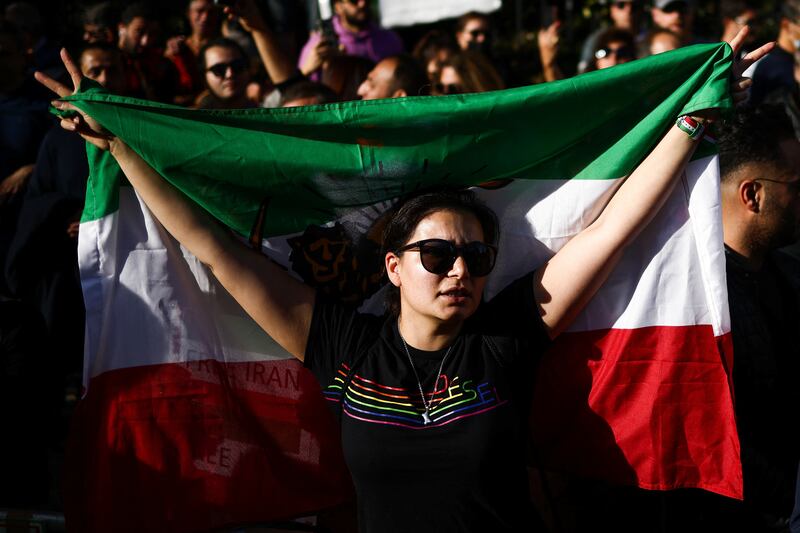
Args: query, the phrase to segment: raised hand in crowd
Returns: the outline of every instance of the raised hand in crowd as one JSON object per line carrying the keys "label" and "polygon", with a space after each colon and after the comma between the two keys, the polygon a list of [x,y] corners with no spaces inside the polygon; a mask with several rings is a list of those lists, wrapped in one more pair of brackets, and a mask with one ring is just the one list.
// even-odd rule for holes
{"label": "raised hand in crowd", "polygon": [[551,81],[563,79],[564,75],[557,63],[560,39],[560,33],[561,21],[556,20],[546,28],[540,28],[537,34],[537,40],[542,68],[545,81]]}
{"label": "raised hand in crowd", "polygon": [[[62,118],[59,125],[66,130],[77,132],[88,142],[103,150],[110,150],[112,141],[116,139],[95,120],[69,103],[56,100],[52,102],[53,106],[60,110],[68,110],[77,111],[77,114],[69,118]],[[61,58],[74,86],[73,90],[41,72],[35,72],[35,79],[62,98],[76,93],[83,77],[81,72],[65,49],[61,49]]]}
{"label": "raised hand in crowd", "polygon": [[327,62],[333,57],[341,53],[341,46],[337,46],[332,42],[328,40],[322,39],[312,48],[300,67],[301,72],[307,76],[321,68],[325,68]]}
{"label": "raised hand in crowd", "polygon": [[[209,267],[219,281],[266,332],[290,353],[303,360],[314,302],[314,289],[290,276],[286,270],[245,246],[216,224],[210,215],[165,180],[140,156],[123,141],[106,131],[97,121],[68,102],[55,101],[52,105],[61,110],[78,110],[76,117],[61,119],[61,126],[66,130],[78,132],[86,140],[101,149],[110,151],[130,183],[135,188],[156,218],[168,232],[191,251],[201,262]],[[36,79],[62,98],[76,93],[83,77],[67,52],[62,50],[61,57],[73,83],[72,89],[40,72],[36,72]]]}
{"label": "raised hand in crowd", "polygon": [[[750,52],[740,59],[734,61],[732,69],[732,74],[731,95],[735,104],[740,105],[747,101],[749,94],[749,89],[752,85],[752,79],[743,77],[744,72],[760,59],[764,57],[771,52],[776,45],[776,42],[770,42]],[[748,26],[744,26],[740,30],[728,43],[731,47],[736,58],[739,54],[740,50],[747,40],[750,30]]]}
{"label": "raised hand in crowd", "polygon": [[296,72],[293,60],[282,49],[279,43],[264,17],[262,12],[253,0],[238,0],[233,5],[224,7],[224,13],[231,19],[237,19],[244,30],[251,33],[261,59],[273,84],[279,84],[291,78]]}
{"label": "raised hand in crowd", "polygon": [[22,166],[15,171],[0,182],[0,205],[3,205],[13,197],[23,191],[30,177],[33,173],[35,167],[34,163]]}
{"label": "raised hand in crowd", "polygon": [[249,32],[269,32],[269,27],[261,11],[253,0],[238,0],[231,5],[224,8],[224,13],[231,19],[238,19],[238,21],[245,30]]}
{"label": "raised hand in crowd", "polygon": [[165,57],[169,58],[174,57],[179,55],[186,46],[186,36],[180,35],[171,37],[167,40],[165,44],[164,53]]}

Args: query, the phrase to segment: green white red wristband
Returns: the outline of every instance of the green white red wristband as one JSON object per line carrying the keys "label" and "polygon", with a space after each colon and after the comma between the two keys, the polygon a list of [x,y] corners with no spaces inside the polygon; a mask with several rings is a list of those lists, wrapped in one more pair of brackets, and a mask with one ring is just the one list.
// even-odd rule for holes
{"label": "green white red wristband", "polygon": [[676,123],[677,127],[686,133],[691,140],[695,141],[701,139],[705,131],[705,125],[689,115],[683,115],[677,119]]}

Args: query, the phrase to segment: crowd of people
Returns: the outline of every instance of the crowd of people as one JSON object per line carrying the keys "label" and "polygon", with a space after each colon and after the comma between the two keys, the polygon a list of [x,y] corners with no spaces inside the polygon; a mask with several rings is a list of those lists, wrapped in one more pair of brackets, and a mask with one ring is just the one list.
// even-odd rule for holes
{"label": "crowd of people", "polygon": [[[754,81],[743,111],[719,128],[724,235],[735,360],[733,371],[745,490],[743,503],[694,491],[651,492],[584,482],[579,495],[571,488],[552,490],[570,501],[555,512],[541,512],[551,527],[578,531],[607,527],[616,531],[800,531],[800,472],[800,433],[790,416],[800,405],[800,390],[796,386],[800,363],[800,0],[779,1],[777,11],[765,11],[757,1],[719,0],[719,35],[696,35],[694,28],[695,0],[622,0],[605,3],[606,19],[580,42],[569,44],[557,9],[536,35],[540,72],[515,72],[514,61],[494,48],[496,18],[474,11],[432,28],[413,43],[380,24],[368,0],[332,0],[333,18],[292,25],[286,23],[287,2],[239,0],[224,7],[210,0],[191,0],[186,3],[187,35],[164,36],[161,14],[152,2],[105,2],[82,7],[82,34],[70,42],[80,72],[113,93],[198,109],[227,109],[289,107],[348,101],[486,92],[519,85],[519,80],[556,81],[575,74],[604,69],[688,45],[732,39],[743,28],[770,19],[778,31],[774,50],[745,73]],[[66,84],[70,79],[59,57],[60,43],[46,31],[45,14],[27,2],[14,2],[0,12],[0,269],[0,414],[7,430],[0,445],[0,507],[59,509],[58,472],[71,411],[80,395],[83,351],[83,307],[77,264],[77,238],[88,172],[83,139],[58,127],[47,109],[53,95],[33,79],[35,70]],[[567,45],[579,50],[577,65],[568,64]],[[764,44],[751,39],[744,42],[742,56]]]}

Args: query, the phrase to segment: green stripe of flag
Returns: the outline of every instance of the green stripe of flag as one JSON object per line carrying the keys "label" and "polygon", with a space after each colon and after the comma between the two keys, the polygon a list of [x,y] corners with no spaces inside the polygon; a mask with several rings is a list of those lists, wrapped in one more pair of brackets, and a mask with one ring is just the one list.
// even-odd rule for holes
{"label": "green stripe of flag", "polygon": [[[441,185],[472,185],[491,180],[509,178],[544,179],[614,179],[629,174],[679,114],[709,107],[731,108],[728,83],[732,52],[726,44],[722,43],[690,47],[557,82],[490,93],[329,104],[304,108],[236,110],[193,110],[110,95],[93,87],[67,98],[131,146],[159,172],[229,227],[246,236],[251,230],[262,202],[268,200],[265,236],[297,232],[309,224],[333,220],[344,211],[396,197],[422,187]],[[92,174],[84,221],[96,219],[116,210],[117,169],[108,155],[89,148]]]}

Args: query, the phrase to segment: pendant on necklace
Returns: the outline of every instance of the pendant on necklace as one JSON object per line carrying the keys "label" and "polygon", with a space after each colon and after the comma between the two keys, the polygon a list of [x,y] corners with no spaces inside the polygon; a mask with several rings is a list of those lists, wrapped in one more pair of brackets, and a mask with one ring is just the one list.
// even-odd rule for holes
{"label": "pendant on necklace", "polygon": [[432,421],[429,415],[428,409],[426,409],[422,414],[423,421],[424,425],[426,425],[432,423]]}

